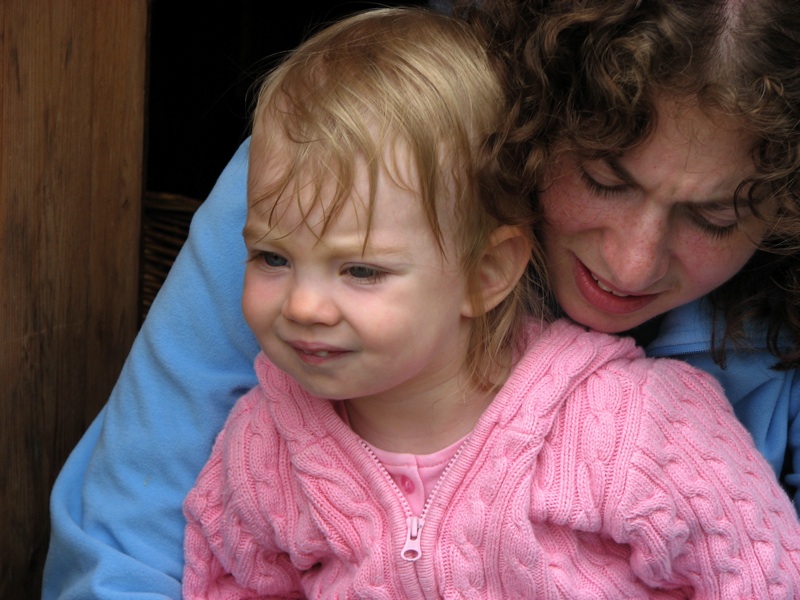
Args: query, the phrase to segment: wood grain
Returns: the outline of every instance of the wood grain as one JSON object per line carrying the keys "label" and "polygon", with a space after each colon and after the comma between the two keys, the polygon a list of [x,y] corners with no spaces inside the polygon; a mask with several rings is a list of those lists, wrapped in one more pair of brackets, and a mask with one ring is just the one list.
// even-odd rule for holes
{"label": "wood grain", "polygon": [[2,550],[0,566],[0,598],[38,598],[49,532],[48,499],[52,484],[66,457],[108,397],[136,331],[144,124],[146,44],[148,2],[144,0],[1,0],[0,11],[0,237],[0,524]]}

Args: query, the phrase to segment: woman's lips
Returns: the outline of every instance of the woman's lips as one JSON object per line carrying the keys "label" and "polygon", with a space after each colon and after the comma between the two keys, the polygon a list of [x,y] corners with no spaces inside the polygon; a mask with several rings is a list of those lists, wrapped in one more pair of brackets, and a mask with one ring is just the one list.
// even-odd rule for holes
{"label": "woman's lips", "polygon": [[624,294],[613,289],[601,281],[579,260],[575,257],[575,264],[574,273],[576,286],[586,302],[594,308],[606,313],[620,315],[626,315],[640,310],[654,301],[658,298],[658,294],[648,294],[638,295]]}

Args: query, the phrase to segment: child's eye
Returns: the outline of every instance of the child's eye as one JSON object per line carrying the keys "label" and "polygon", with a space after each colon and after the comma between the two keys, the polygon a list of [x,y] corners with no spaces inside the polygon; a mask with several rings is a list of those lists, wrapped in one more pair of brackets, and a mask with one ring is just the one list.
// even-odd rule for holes
{"label": "child's eye", "polygon": [[280,268],[288,265],[288,260],[282,256],[273,252],[265,251],[254,253],[253,260],[259,260],[263,261],[265,265],[271,268]]}
{"label": "child's eye", "polygon": [[347,268],[345,271],[349,276],[362,282],[375,283],[385,277],[386,273],[376,268],[364,265],[354,265]]}

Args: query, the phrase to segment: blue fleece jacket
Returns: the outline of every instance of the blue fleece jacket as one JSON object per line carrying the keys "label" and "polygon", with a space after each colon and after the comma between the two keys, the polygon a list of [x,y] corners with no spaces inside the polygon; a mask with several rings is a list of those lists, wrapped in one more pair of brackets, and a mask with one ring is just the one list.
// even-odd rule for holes
{"label": "blue fleece jacket", "polygon": [[[51,499],[52,534],[45,571],[43,599],[180,598],[183,563],[182,543],[185,524],[180,505],[210,453],[212,444],[235,400],[256,383],[252,363],[259,348],[243,320],[239,304],[246,255],[240,234],[246,214],[246,178],[248,143],[242,144],[193,220],[190,235],[146,319],[110,399],[68,459],[54,486]],[[664,321],[661,335],[647,349],[654,356],[678,356],[716,375],[722,382],[737,412],[778,474],[785,470],[784,484],[798,486],[800,467],[800,393],[796,372],[771,371],[772,357],[762,350],[731,356],[729,369],[722,371],[708,357],[710,326],[698,302],[670,313]],[[783,458],[788,447],[791,457],[787,469]]]}

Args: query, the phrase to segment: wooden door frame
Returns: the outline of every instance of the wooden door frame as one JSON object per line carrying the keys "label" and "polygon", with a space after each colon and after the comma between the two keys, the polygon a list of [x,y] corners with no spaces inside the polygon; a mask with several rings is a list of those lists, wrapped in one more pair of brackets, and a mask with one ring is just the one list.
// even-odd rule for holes
{"label": "wooden door frame", "polygon": [[48,498],[55,477],[75,444],[106,401],[136,333],[143,158],[148,0],[4,0],[0,5],[2,84],[0,88],[0,223],[2,244],[0,251],[0,421],[3,433],[0,448],[0,527],[4,557],[0,566],[0,598],[38,598],[49,533]]}

